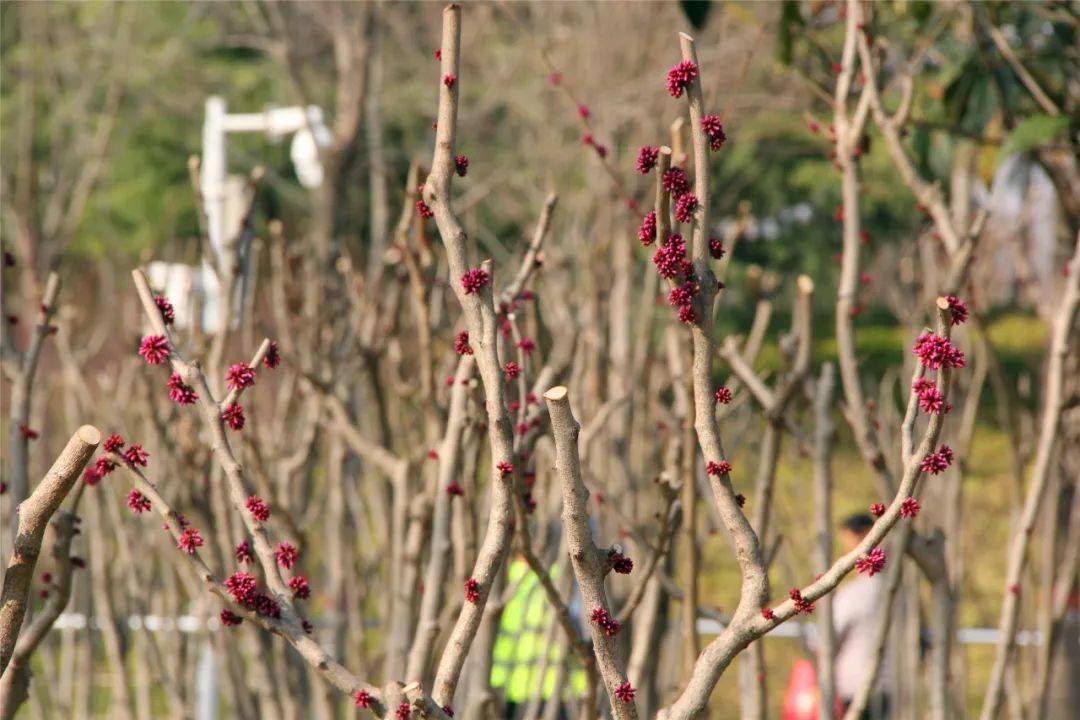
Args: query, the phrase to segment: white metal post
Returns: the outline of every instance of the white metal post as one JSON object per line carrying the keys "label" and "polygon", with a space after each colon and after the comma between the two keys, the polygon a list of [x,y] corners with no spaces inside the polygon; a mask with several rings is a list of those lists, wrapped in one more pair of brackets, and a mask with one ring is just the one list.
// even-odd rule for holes
{"label": "white metal post", "polygon": [[203,154],[201,164],[200,187],[204,203],[209,239],[215,253],[220,253],[224,241],[225,225],[225,182],[227,170],[226,155],[226,135],[225,124],[227,108],[224,99],[218,96],[211,96],[206,100],[202,142],[203,146]]}
{"label": "white metal post", "polygon": [[218,682],[215,652],[211,643],[207,640],[202,646],[197,671],[197,705],[196,714],[197,720],[217,720],[218,714]]}

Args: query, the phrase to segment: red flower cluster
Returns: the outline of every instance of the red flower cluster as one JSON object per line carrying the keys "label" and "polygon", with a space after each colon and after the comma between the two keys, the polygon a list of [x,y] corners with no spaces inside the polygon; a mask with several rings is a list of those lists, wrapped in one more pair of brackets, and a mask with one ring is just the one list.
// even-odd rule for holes
{"label": "red flower cluster", "polygon": [[884,514],[886,509],[884,504],[880,503],[874,503],[870,505],[869,510],[870,514],[875,517],[880,517]]}
{"label": "red flower cluster", "polygon": [[19,430],[21,435],[24,439],[33,440],[39,438],[39,432],[36,430],[25,424],[19,424]]}
{"label": "red flower cluster", "polygon": [[469,578],[464,585],[466,599],[469,603],[476,604],[480,601],[480,583],[474,578]]}
{"label": "red flower cluster", "polygon": [[611,637],[617,634],[621,630],[621,625],[618,621],[611,617],[608,611],[601,606],[597,606],[591,613],[591,621],[599,627],[600,627],[606,636]]}
{"label": "red flower cluster", "polygon": [[148,460],[148,453],[145,452],[140,444],[136,443],[132,443],[124,452],[122,456],[127,463],[132,466],[139,466],[146,467]]}
{"label": "red flower cluster", "polygon": [[234,551],[234,556],[237,562],[244,564],[251,563],[254,559],[253,551],[249,541],[246,539],[237,545]]}
{"label": "red flower cluster", "polygon": [[613,549],[609,551],[609,558],[613,571],[619,574],[631,574],[633,567],[633,561],[618,550]]}
{"label": "red flower cluster", "polygon": [[108,453],[118,453],[123,448],[125,441],[123,437],[114,433],[109,436],[104,443],[103,446],[104,451]]}
{"label": "red flower cluster", "polygon": [[880,548],[873,548],[870,552],[859,557],[856,561],[856,568],[859,574],[866,574],[870,577],[882,571],[885,567],[886,557],[884,551]]}
{"label": "red flower cluster", "polygon": [[434,216],[433,210],[422,199],[418,199],[416,203],[417,211],[421,218],[427,219]]}
{"label": "red flower cluster", "polygon": [[629,681],[625,681],[613,692],[616,698],[625,703],[632,703],[634,700],[636,690],[631,685]]}
{"label": "red flower cluster", "polygon": [[408,702],[401,702],[395,711],[395,716],[396,720],[408,720],[411,712],[410,706]]}
{"label": "red flower cluster", "polygon": [[720,150],[727,139],[720,118],[715,115],[707,115],[702,118],[702,129],[705,135],[709,138],[711,151],[716,151]]}
{"label": "red flower cluster", "polygon": [[456,77],[453,73],[449,73],[444,76],[442,81],[445,86],[449,88],[453,88],[456,83]]}
{"label": "red flower cluster", "polygon": [[955,326],[964,323],[968,318],[969,314],[969,310],[966,304],[953,294],[946,297],[951,315],[951,324]]}
{"label": "red flower cluster", "polygon": [[721,239],[713,238],[709,238],[709,249],[711,257],[717,260],[722,259],[726,252],[724,248],[723,242]]}
{"label": "red flower cluster", "polygon": [[667,242],[659,247],[653,255],[652,260],[660,276],[667,279],[674,278],[686,269],[686,250],[685,243],[681,235],[673,234],[668,237]]}
{"label": "red flower cluster", "polygon": [[666,83],[668,91],[673,98],[677,98],[681,97],[683,93],[699,75],[699,69],[696,64],[688,60],[683,60],[668,70]]}
{"label": "red flower cluster", "polygon": [[278,543],[275,552],[275,557],[279,565],[286,569],[291,569],[297,561],[298,556],[298,552],[295,546],[288,542],[283,541]]}
{"label": "red flower cluster", "polygon": [[227,372],[226,377],[226,381],[229,388],[233,390],[240,390],[255,385],[255,370],[243,362],[231,365]]}
{"label": "red flower cluster", "polygon": [[909,518],[915,518],[918,514],[921,508],[919,503],[914,497],[909,497],[902,501],[900,511],[902,517]]}
{"label": "red flower cluster", "polygon": [[504,371],[508,379],[512,380],[517,378],[521,373],[521,367],[516,361],[509,361],[504,366]]}
{"label": "red flower cluster", "polygon": [[654,146],[645,146],[640,149],[637,157],[636,168],[639,173],[643,175],[647,174],[656,166],[659,155],[659,148]]}
{"label": "red flower cluster", "polygon": [[[86,485],[91,487],[95,486],[104,478],[105,474],[99,469],[98,465],[102,459],[108,462],[105,458],[100,458],[97,464],[85,468],[83,475],[83,480]],[[6,482],[0,485],[0,492],[6,492],[7,486]],[[114,466],[109,468],[110,473]]]}
{"label": "red flower cluster", "polygon": [[94,465],[86,468],[83,475],[84,481],[88,486],[94,486],[113,471],[117,466],[107,457],[99,457],[96,461]]}
{"label": "red flower cluster", "polygon": [[154,302],[161,314],[164,324],[168,326],[173,324],[175,320],[175,315],[174,308],[170,301],[163,296],[158,295],[154,297]]}
{"label": "red flower cluster", "polygon": [[148,364],[155,365],[161,364],[167,360],[171,352],[168,340],[164,335],[149,335],[142,338],[138,352]]}
{"label": "red flower cluster", "polygon": [[761,613],[762,617],[766,620],[771,620],[775,619],[775,615],[773,609],[766,607],[761,609]]}
{"label": "red flower cluster", "polygon": [[698,200],[694,194],[687,192],[680,196],[676,202],[675,211],[676,218],[679,222],[688,223],[693,220],[693,215],[699,204]]}
{"label": "red flower cluster", "polygon": [[524,488],[522,493],[522,497],[525,507],[525,511],[527,515],[532,515],[535,511],[537,507],[537,502],[533,496],[531,486]]}
{"label": "red flower cluster", "polygon": [[668,301],[671,306],[679,309],[679,319],[685,323],[691,323],[696,322],[697,318],[693,306],[694,298],[698,294],[699,288],[698,284],[689,279],[670,290],[668,297]]}
{"label": "red flower cluster", "polygon": [[462,286],[466,295],[478,293],[481,288],[489,283],[490,277],[488,273],[481,268],[474,268],[465,272],[461,279]]}
{"label": "red flower cluster", "polygon": [[800,590],[796,587],[791,589],[789,592],[789,597],[794,601],[794,608],[796,613],[811,614],[814,609],[813,603],[806,600],[802,597]]}
{"label": "red flower cluster", "polygon": [[247,499],[246,504],[247,509],[251,512],[254,518],[260,522],[266,522],[270,516],[270,509],[267,503],[256,495],[252,495]]}
{"label": "red flower cluster", "polygon": [[961,368],[965,366],[966,361],[964,353],[953,345],[948,339],[932,333],[924,333],[916,339],[912,352],[919,357],[921,362],[926,368],[936,370],[942,367]]}
{"label": "red flower cluster", "polygon": [[452,497],[459,496],[464,496],[464,490],[461,485],[456,482],[458,481],[451,481],[446,487],[445,489],[448,495]]}
{"label": "red flower cluster", "polygon": [[311,592],[308,580],[303,575],[298,575],[290,578],[288,583],[294,597],[301,599],[309,599]]}
{"label": "red flower cluster", "polygon": [[278,603],[267,595],[259,592],[255,597],[254,609],[261,615],[268,617],[280,618],[280,607]]}
{"label": "red flower cluster", "polygon": [[167,383],[169,398],[174,402],[180,405],[189,405],[194,403],[198,400],[198,396],[192,387],[184,383],[179,373],[175,372],[171,374]]}
{"label": "red flower cluster", "polygon": [[521,350],[524,355],[529,356],[536,350],[536,344],[530,337],[523,337],[515,346],[517,349]]}
{"label": "red flower cluster", "polygon": [[952,406],[946,404],[942,395],[937,389],[933,382],[925,378],[917,378],[912,384],[912,390],[918,397],[920,409],[929,414],[937,414],[943,411],[947,412]]}
{"label": "red flower cluster", "polygon": [[132,489],[127,498],[127,505],[133,512],[137,514],[151,510],[151,502],[140,491]]}
{"label": "red flower cluster", "polygon": [[281,359],[278,343],[272,340],[269,344],[268,349],[263,359],[263,365],[270,369],[275,369],[280,365]]}
{"label": "red flower cluster", "polygon": [[225,580],[224,584],[227,590],[237,603],[254,610],[263,616],[276,618],[280,617],[280,605],[266,594],[258,592],[255,578],[247,573],[237,572]]}
{"label": "red flower cluster", "polygon": [[224,583],[226,589],[234,599],[238,603],[246,607],[253,607],[257,591],[257,586],[255,578],[250,574],[242,572],[237,572],[227,578]]}
{"label": "red flower cluster", "polygon": [[497,463],[496,467],[503,476],[508,475],[513,473],[514,469],[513,464],[507,461],[502,461]]}
{"label": "red flower cluster", "polygon": [[228,627],[232,627],[240,625],[244,619],[227,609],[223,609],[219,616],[223,626]]}
{"label": "red flower cluster", "polygon": [[655,211],[650,211],[644,216],[638,231],[638,238],[642,245],[647,247],[655,241],[657,236],[657,217]]}
{"label": "red flower cluster", "polygon": [[239,403],[230,403],[221,414],[222,420],[227,424],[229,428],[235,431],[241,430],[245,424],[245,416],[243,408]]}
{"label": "red flower cluster", "polygon": [[457,155],[455,158],[455,172],[461,177],[465,177],[468,171],[469,161],[468,157],[464,155]]}
{"label": "red flower cluster", "polygon": [[718,404],[728,404],[732,401],[733,397],[732,391],[728,387],[720,386],[715,393],[715,399]]}
{"label": "red flower cluster", "polygon": [[182,549],[190,555],[194,555],[198,547],[204,546],[204,540],[198,530],[191,528],[187,528],[181,534],[177,541],[178,547]]}
{"label": "red flower cluster", "polygon": [[607,147],[601,143],[599,143],[591,133],[587,133],[582,136],[582,144],[593,148],[600,158],[605,158],[608,153]]}
{"label": "red flower cluster", "polygon": [[951,448],[947,445],[942,445],[936,453],[931,453],[925,456],[921,462],[920,469],[924,472],[936,475],[941,473],[950,466],[954,458],[954,454]]}
{"label": "red flower cluster", "polygon": [[469,344],[469,334],[467,330],[462,330],[457,335],[454,341],[453,348],[458,355],[473,355],[473,350]]}
{"label": "red flower cluster", "polygon": [[682,284],[674,287],[669,292],[668,298],[669,304],[673,307],[681,307],[693,304],[693,299],[697,294],[699,289],[696,283],[688,280]]}
{"label": "red flower cluster", "polygon": [[706,466],[707,474],[714,476],[719,476],[731,473],[732,468],[731,464],[726,461],[714,462],[716,461],[709,461]]}
{"label": "red flower cluster", "polygon": [[371,708],[374,702],[374,698],[371,694],[364,690],[358,690],[354,696],[354,703],[356,707],[363,709],[367,709]]}
{"label": "red flower cluster", "polygon": [[674,198],[678,198],[690,190],[690,186],[689,181],[684,170],[679,167],[673,167],[664,172],[662,179],[662,184],[665,190]]}

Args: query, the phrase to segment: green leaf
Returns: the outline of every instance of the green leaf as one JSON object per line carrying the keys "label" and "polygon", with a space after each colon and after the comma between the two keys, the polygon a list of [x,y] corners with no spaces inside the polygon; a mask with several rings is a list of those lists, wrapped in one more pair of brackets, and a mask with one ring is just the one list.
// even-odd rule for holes
{"label": "green leaf", "polygon": [[1035,115],[1022,120],[1007,137],[1001,148],[1000,157],[1004,158],[1015,153],[1027,152],[1056,138],[1068,127],[1068,118],[1063,116]]}

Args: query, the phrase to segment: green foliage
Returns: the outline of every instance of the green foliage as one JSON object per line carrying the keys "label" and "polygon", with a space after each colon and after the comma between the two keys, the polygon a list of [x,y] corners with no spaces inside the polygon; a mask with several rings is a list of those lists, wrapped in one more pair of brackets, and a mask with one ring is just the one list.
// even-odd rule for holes
{"label": "green foliage", "polygon": [[1033,115],[1020,121],[1007,137],[1001,148],[999,157],[1003,158],[1015,153],[1027,152],[1056,139],[1069,127],[1069,119],[1063,116]]}

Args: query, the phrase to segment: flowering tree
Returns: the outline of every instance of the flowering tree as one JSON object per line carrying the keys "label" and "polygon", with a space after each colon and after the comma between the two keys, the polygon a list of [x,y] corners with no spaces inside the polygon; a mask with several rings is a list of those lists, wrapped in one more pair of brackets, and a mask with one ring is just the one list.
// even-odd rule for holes
{"label": "flowering tree", "polygon": [[[55,275],[40,298],[40,321],[23,353],[11,349],[13,480],[22,478],[16,541],[0,608],[0,717],[11,717],[29,697],[30,659],[68,603],[82,560],[71,556],[77,505],[83,497],[90,545],[90,595],[109,677],[110,717],[189,716],[196,701],[188,672],[203,644],[219,664],[226,703],[233,717],[340,717],[343,706],[382,718],[496,717],[500,701],[494,668],[502,613],[519,591],[507,568],[523,562],[544,601],[545,654],[525,713],[532,719],[560,711],[542,686],[580,670],[583,691],[560,699],[580,718],[706,718],[717,684],[739,656],[741,714],[765,718],[768,702],[763,636],[799,615],[813,615],[821,634],[817,655],[822,715],[833,713],[831,593],[848,575],[885,575],[887,586],[871,668],[846,714],[854,719],[866,706],[879,671],[907,555],[931,585],[935,642],[928,682],[931,715],[951,716],[951,642],[960,587],[949,538],[926,525],[927,495],[960,482],[987,362],[979,307],[963,299],[985,214],[956,215],[941,190],[916,172],[902,139],[910,107],[910,78],[900,77],[901,107],[887,111],[885,73],[861,5],[847,1],[828,132],[840,178],[842,245],[835,302],[835,356],[815,350],[814,301],[824,291],[810,277],[754,279],[756,307],[747,335],[720,336],[733,254],[748,228],[744,218],[721,229],[710,179],[731,148],[718,100],[707,92],[711,64],[690,35],[680,33],[667,75],[649,84],[676,117],[669,142],[643,136],[632,167],[650,186],[641,194],[624,176],[596,115],[544,52],[550,83],[566,95],[582,128],[582,151],[620,207],[590,239],[556,228],[557,195],[545,192],[533,231],[516,252],[486,259],[472,235],[476,184],[493,172],[465,154],[479,139],[460,117],[471,97],[460,6],[446,7],[431,82],[439,95],[430,165],[410,162],[397,225],[372,245],[389,258],[359,265],[335,240],[334,208],[359,128],[367,62],[376,10],[351,24],[337,5],[312,10],[333,48],[339,121],[324,158],[332,169],[311,229],[292,238],[290,222],[269,222],[266,262],[247,269],[231,254],[210,264],[224,284],[258,287],[239,323],[227,301],[215,335],[177,326],[175,305],[137,269],[120,324],[128,353],[115,376],[97,378],[70,317],[58,312]],[[940,240],[947,270],[907,299],[906,343],[890,348],[901,392],[887,384],[876,402],[855,342],[865,247],[860,208],[863,146],[872,122],[904,186],[922,202]],[[1022,514],[1010,545],[999,646],[982,714],[996,717],[1014,651],[1028,542],[1049,483],[1055,441],[1068,405],[1065,380],[1075,358],[1080,248],[1059,283],[1040,427]],[[83,427],[27,500],[32,384],[42,346],[54,336],[59,369],[45,378],[62,392],[65,421],[97,417],[107,434]],[[836,395],[874,487],[873,526],[853,549],[834,558],[831,538]],[[732,608],[708,607],[701,584],[716,549],[714,530],[730,543]],[[759,359],[779,293],[792,300],[791,327],[779,343],[781,368],[770,371]],[[786,509],[785,442],[810,459],[794,480],[813,489],[813,508]],[[42,606],[23,624],[49,516],[53,517],[52,565],[40,577]],[[811,515],[815,526],[813,570],[785,568],[790,538],[805,535]],[[194,637],[146,634],[149,617],[195,615]],[[302,90],[301,42],[280,39],[274,45]],[[255,248],[256,170],[238,232]],[[1061,571],[1075,582],[1075,516]],[[271,34],[286,32],[286,11],[272,7],[265,18]],[[721,630],[706,642],[699,618],[720,620]],[[165,698],[150,697],[151,678]]]}

